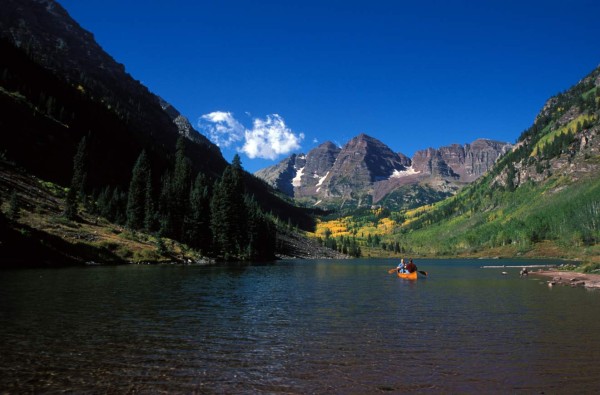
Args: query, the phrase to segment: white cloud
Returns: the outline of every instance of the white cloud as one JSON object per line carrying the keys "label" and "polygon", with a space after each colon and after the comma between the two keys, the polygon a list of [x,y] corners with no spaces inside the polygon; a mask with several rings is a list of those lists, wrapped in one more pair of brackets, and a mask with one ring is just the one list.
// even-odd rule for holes
{"label": "white cloud", "polygon": [[317,138],[313,138],[313,144],[317,144],[319,141]]}
{"label": "white cloud", "polygon": [[245,142],[241,150],[251,158],[276,159],[279,155],[286,154],[292,151],[300,148],[300,143],[304,138],[304,134],[301,133],[297,135],[289,128],[286,125],[283,118],[277,114],[267,116],[264,120],[258,118],[254,119],[252,130],[245,130]]}
{"label": "white cloud", "polygon": [[234,118],[230,112],[219,111],[201,116],[198,125],[213,142],[222,147],[228,147],[243,140],[243,145],[235,147],[238,151],[243,152],[251,159],[258,158],[274,160],[280,155],[289,153],[300,148],[300,142],[305,138],[303,133],[294,133],[285,123],[284,119],[278,114],[267,115],[265,119],[255,118],[251,129],[246,128]]}
{"label": "white cloud", "polygon": [[220,147],[229,147],[233,144],[243,139],[245,127],[234,118],[232,113],[228,112],[216,111],[201,116],[198,122],[198,127],[205,132],[211,141]]}

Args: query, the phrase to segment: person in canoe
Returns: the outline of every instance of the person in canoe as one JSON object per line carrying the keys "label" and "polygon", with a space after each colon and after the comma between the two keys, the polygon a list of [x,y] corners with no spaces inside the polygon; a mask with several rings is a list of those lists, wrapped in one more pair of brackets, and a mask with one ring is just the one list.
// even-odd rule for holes
{"label": "person in canoe", "polygon": [[400,273],[408,273],[407,269],[406,271],[406,267],[403,257],[397,267],[397,272]]}
{"label": "person in canoe", "polygon": [[[401,260],[397,267],[388,270],[388,273],[392,274],[393,273],[397,273],[398,277],[416,279],[417,277],[417,272],[426,277],[428,276],[428,273],[424,271],[418,271],[416,264],[415,265],[411,258],[409,262],[410,263],[406,264],[403,258]],[[415,275],[410,275],[413,274]]]}
{"label": "person in canoe", "polygon": [[406,269],[408,273],[412,273],[416,271],[417,271],[417,267],[414,263],[412,259],[411,258],[409,262],[406,266],[405,269]]}

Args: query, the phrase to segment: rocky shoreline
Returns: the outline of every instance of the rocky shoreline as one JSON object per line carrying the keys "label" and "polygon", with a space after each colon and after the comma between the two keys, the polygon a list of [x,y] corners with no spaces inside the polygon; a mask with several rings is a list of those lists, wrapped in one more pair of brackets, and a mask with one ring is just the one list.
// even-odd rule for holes
{"label": "rocky shoreline", "polygon": [[286,231],[278,230],[276,255],[277,259],[350,259],[349,256],[323,246],[319,244],[316,240],[306,237],[304,237],[298,233],[293,231]]}
{"label": "rocky shoreline", "polygon": [[563,271],[555,269],[551,269],[547,270],[539,270],[530,272],[531,275],[543,277],[549,279],[545,282],[551,287],[557,285],[576,287],[583,287],[593,289],[600,289],[600,274],[581,273],[570,271]]}

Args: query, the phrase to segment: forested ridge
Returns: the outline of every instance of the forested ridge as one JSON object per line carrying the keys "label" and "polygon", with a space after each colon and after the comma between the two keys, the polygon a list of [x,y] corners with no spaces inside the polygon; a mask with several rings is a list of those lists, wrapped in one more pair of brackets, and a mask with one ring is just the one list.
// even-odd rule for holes
{"label": "forested ridge", "polygon": [[[299,208],[279,197],[272,188],[243,170],[239,158],[231,166],[222,158],[217,147],[178,136],[177,129],[165,114],[155,116],[162,121],[146,129],[146,122],[140,122],[149,111],[163,111],[157,104],[117,105],[126,98],[115,97],[108,101],[94,93],[84,84],[93,82],[82,69],[81,80],[68,82],[36,63],[30,48],[17,48],[2,38],[0,44],[4,55],[0,60],[0,104],[4,109],[1,119],[0,159],[56,186],[57,198],[65,200],[64,218],[78,222],[83,214],[100,217],[131,231],[155,235],[158,243],[164,243],[163,238],[179,241],[203,256],[226,260],[243,259],[263,260],[274,258],[276,222],[310,230],[314,223],[310,210]],[[7,211],[11,186],[0,192],[4,195]],[[22,194],[16,194],[16,201],[26,200]],[[140,98],[152,100],[141,93]]]}
{"label": "forested ridge", "polygon": [[212,180],[202,173],[192,171],[191,161],[186,155],[186,140],[181,136],[178,141],[174,163],[162,173],[160,186],[153,187],[152,167],[145,151],[141,152],[132,170],[128,189],[124,190],[114,187],[95,188],[93,194],[87,194],[85,182],[87,171],[92,165],[88,160],[86,139],[82,138],[73,161],[73,177],[66,196],[65,217],[77,221],[79,206],[93,215],[100,215],[112,222],[130,230],[143,232],[180,241],[202,254],[222,259],[263,260],[274,258],[276,237],[274,224],[262,211],[251,195],[246,193],[241,162],[238,155],[218,179]]}

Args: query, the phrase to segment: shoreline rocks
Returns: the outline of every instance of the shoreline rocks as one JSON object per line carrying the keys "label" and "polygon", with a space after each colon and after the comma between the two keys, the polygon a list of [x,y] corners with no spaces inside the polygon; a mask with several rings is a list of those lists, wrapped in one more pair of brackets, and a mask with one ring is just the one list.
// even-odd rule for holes
{"label": "shoreline rocks", "polygon": [[553,269],[551,270],[540,270],[528,274],[548,278],[547,283],[551,287],[557,285],[576,287],[583,287],[591,289],[600,289],[600,274],[581,273],[568,271],[562,271]]}

